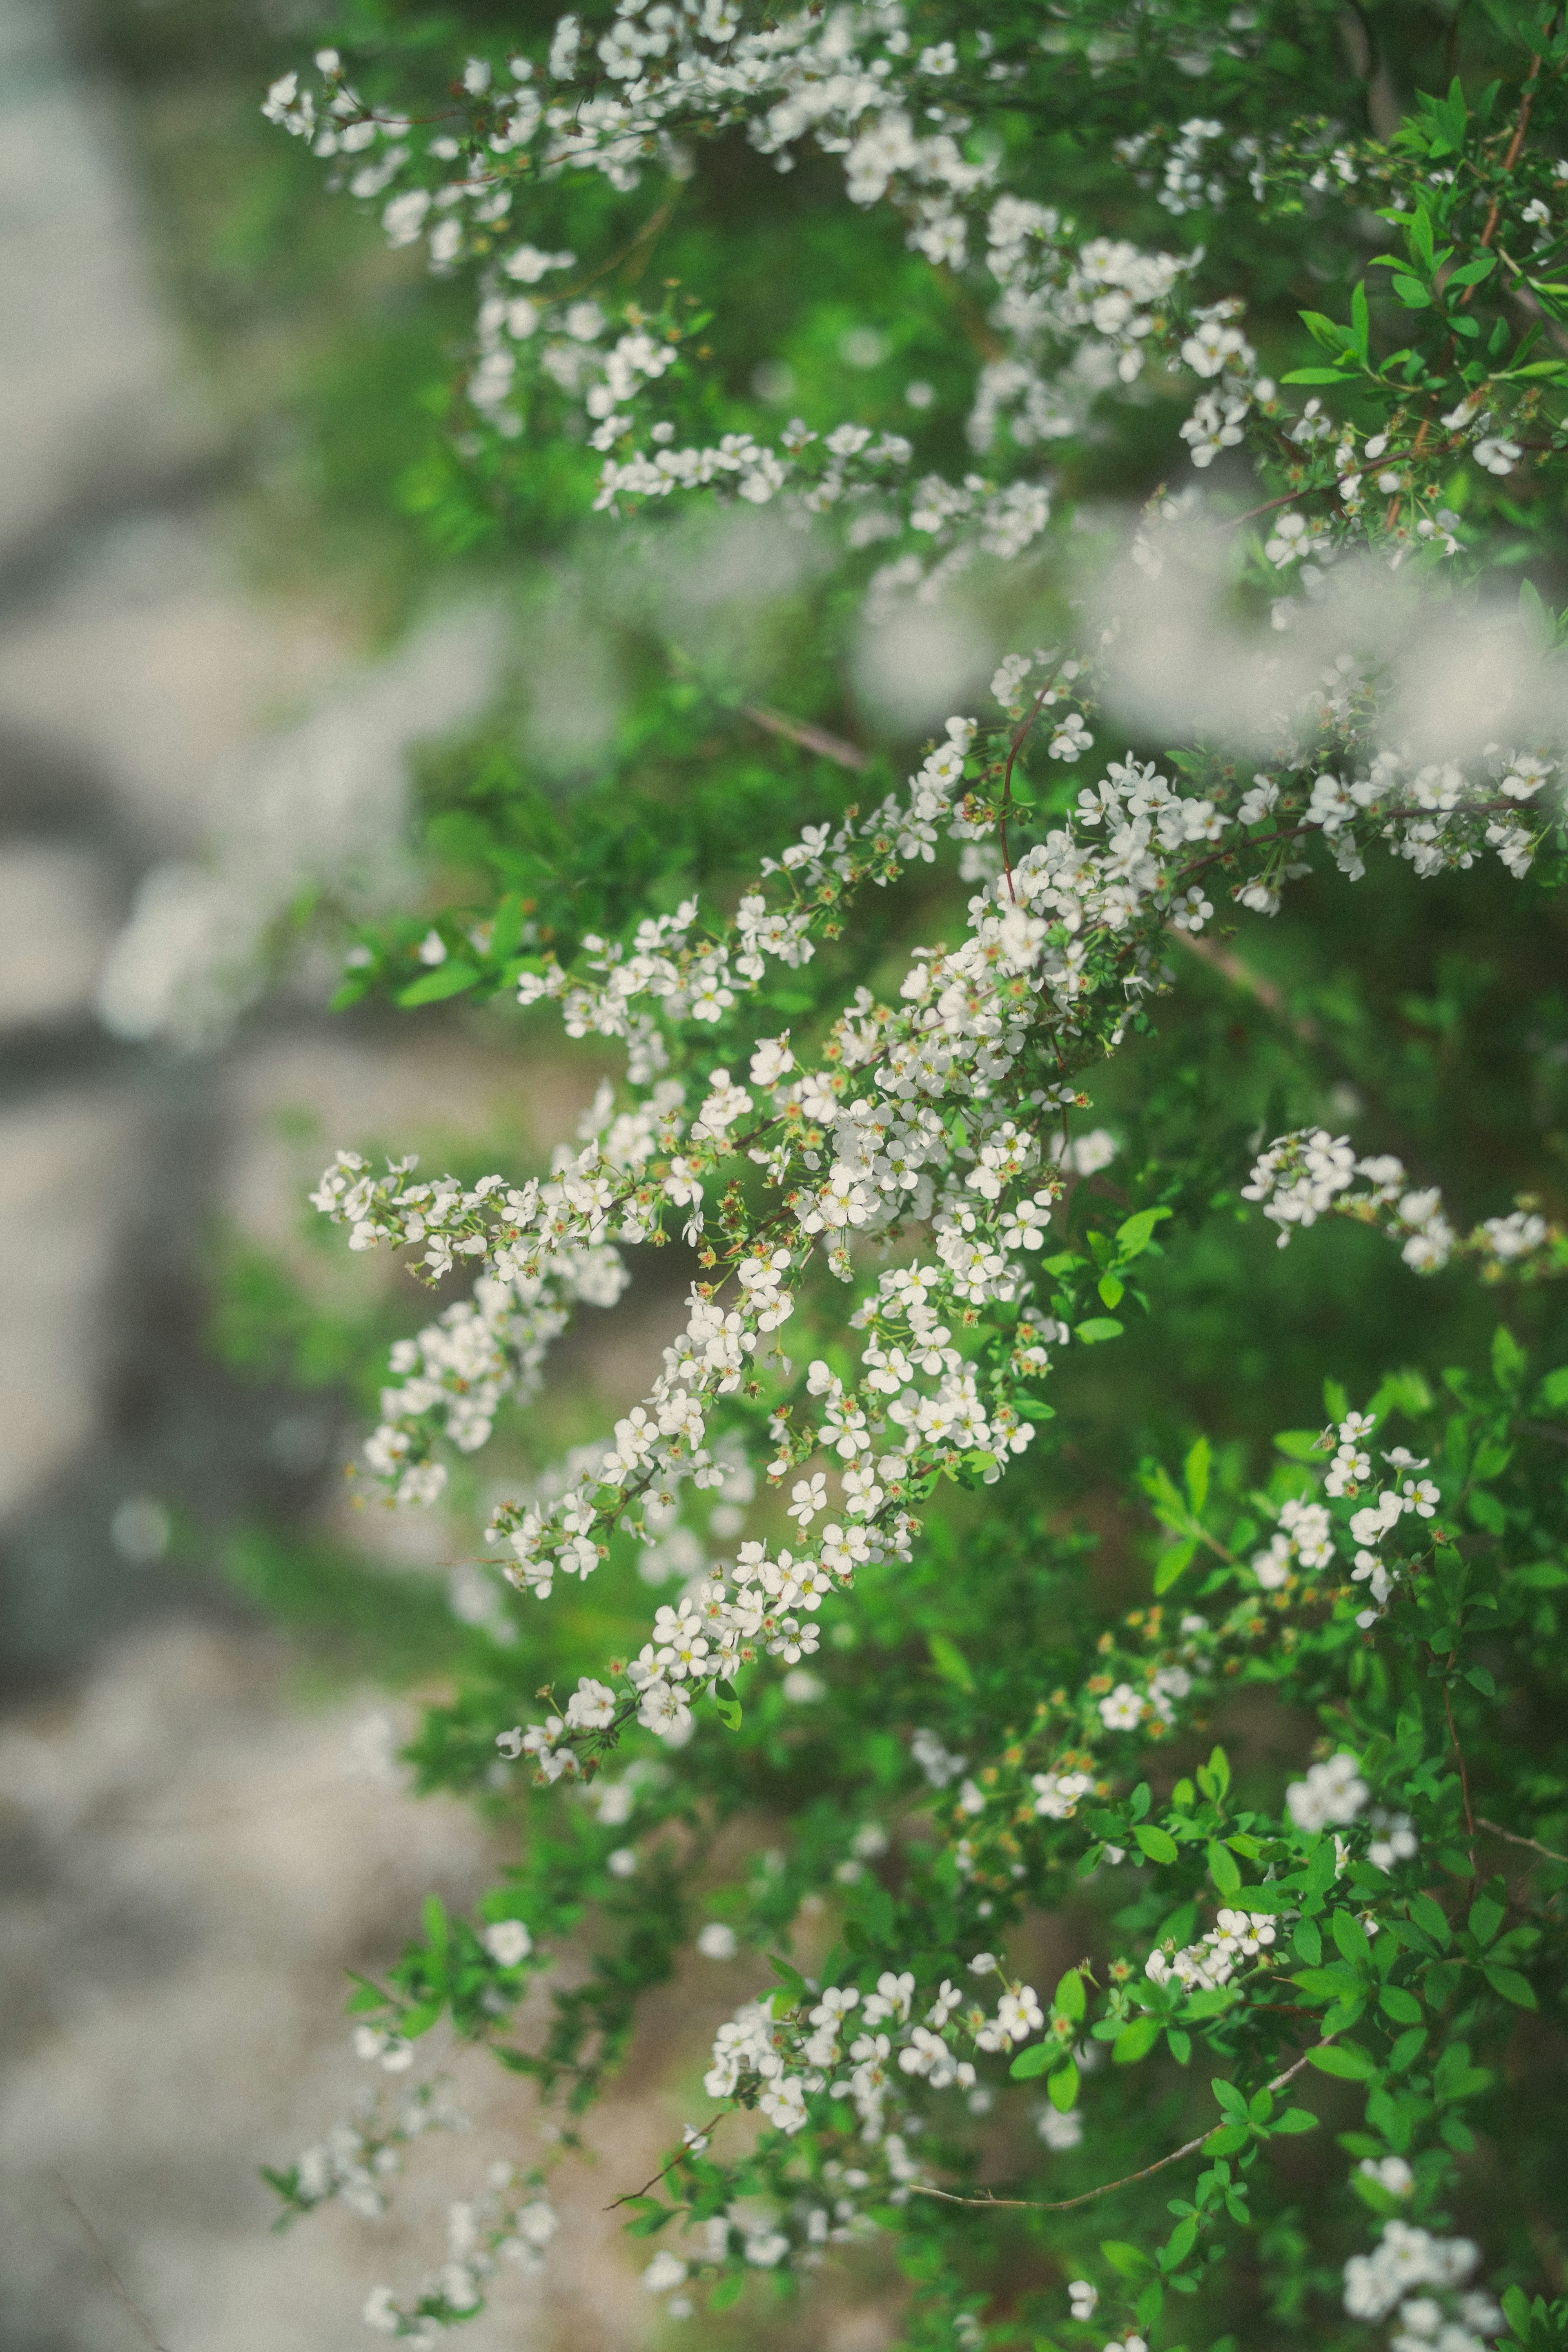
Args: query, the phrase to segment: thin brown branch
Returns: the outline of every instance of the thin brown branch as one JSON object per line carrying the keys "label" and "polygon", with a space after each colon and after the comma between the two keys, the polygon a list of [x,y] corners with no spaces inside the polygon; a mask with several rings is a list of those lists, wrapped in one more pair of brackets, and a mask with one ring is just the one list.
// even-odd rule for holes
{"label": "thin brown branch", "polygon": [[1530,1849],[1546,1858],[1557,1863],[1568,1864],[1568,1855],[1563,1854],[1535,1840],[1507,1830],[1484,1817],[1477,1815],[1476,1825],[1510,1843]]}
{"label": "thin brown branch", "polygon": [[[967,2197],[920,2183],[910,2183],[911,2190],[962,2206],[1003,2208],[1055,2212],[1066,2211],[1095,2200],[1099,2197],[1143,2180],[1197,2152],[1219,2126],[1214,2126],[1182,2147],[1139,2171],[1098,2187],[1071,2199],[1052,2202],[1031,2200],[999,2198],[988,2193],[978,2197]],[[1271,2093],[1282,2088],[1308,2064],[1312,2053],[1307,2053],[1265,2087]]]}
{"label": "thin brown branch", "polygon": [[760,705],[741,704],[741,714],[763,730],[791,741],[857,773],[870,765],[870,754],[843,739],[814,724]]}
{"label": "thin brown branch", "polygon": [[52,2174],[64,2202],[72,2213],[93,2250],[121,2303],[132,2316],[153,2352],[167,2352],[155,2332],[147,2315],[134,2299],[115,2268],[102,2242],[58,2171]]}
{"label": "thin brown branch", "polygon": [[1476,1819],[1473,1811],[1469,1786],[1466,1760],[1458,1738],[1452,1711],[1448,1684],[1446,1678],[1442,1685],[1445,1708],[1450,1738],[1458,1765],[1463,1803],[1469,1835],[1469,1845],[1472,1879],[1479,1877],[1475,1857]]}
{"label": "thin brown branch", "polygon": [[1254,996],[1265,1010],[1288,1025],[1303,1043],[1315,1044],[1321,1041],[1321,1030],[1309,1016],[1292,1013],[1281,991],[1275,984],[1252,971],[1234,951],[1203,936],[1167,926],[1166,937],[1190,952],[1235,986]]}
{"label": "thin brown branch", "polygon": [[[693,2142],[686,2142],[639,2190],[625,2192],[602,2210],[611,2211],[626,2203],[646,2195],[674,2168],[698,2151]],[[712,2118],[700,2137],[706,2146],[716,2127],[734,2109],[727,2106]]]}

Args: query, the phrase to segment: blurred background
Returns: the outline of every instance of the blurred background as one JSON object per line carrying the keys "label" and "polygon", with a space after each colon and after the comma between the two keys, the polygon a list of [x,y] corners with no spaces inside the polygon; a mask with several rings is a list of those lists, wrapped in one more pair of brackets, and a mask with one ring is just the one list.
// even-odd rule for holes
{"label": "blurred background", "polygon": [[[308,34],[284,5],[0,0],[0,1325],[6,1334],[0,1410],[0,2208],[6,2215],[0,2333],[8,2352],[319,2350],[356,2340],[367,2287],[423,2265],[400,2220],[374,2227],[335,2210],[281,2240],[257,2164],[287,2160],[347,2109],[360,2074],[340,2014],[344,1968],[384,1963],[430,1887],[461,1904],[482,1881],[482,1831],[456,1803],[407,1799],[392,1755],[413,1717],[379,1694],[418,1677],[420,1607],[449,1622],[442,1578],[422,1577],[409,1621],[292,1640],[259,1603],[308,1538],[340,1561],[371,1553],[342,1481],[351,1441],[332,1389],[280,1378],[247,1347],[244,1270],[298,1252],[304,1190],[338,1140],[519,1133],[534,1148],[568,1132],[592,1071],[541,1068],[523,1107],[499,1055],[370,1014],[329,1018],[334,963],[303,947],[287,986],[267,989],[274,936],[322,888],[379,905],[400,885],[407,744],[460,720],[491,690],[499,640],[481,568],[455,563],[439,613],[413,613],[417,541],[387,492],[431,432],[407,391],[434,366],[441,299],[257,113],[260,94]],[[636,2341],[644,2301],[619,2254],[600,2265],[591,2219],[586,2263],[561,2265],[544,2341]],[[425,1517],[401,1537],[410,1570],[444,1564],[450,1532]],[[482,2137],[508,2093],[479,2070],[458,2087]],[[476,2343],[515,2343],[533,2290],[522,2280]],[[465,2138],[449,2159],[468,2181],[487,2151]],[[238,1328],[214,1333],[217,1297],[239,1296]]]}

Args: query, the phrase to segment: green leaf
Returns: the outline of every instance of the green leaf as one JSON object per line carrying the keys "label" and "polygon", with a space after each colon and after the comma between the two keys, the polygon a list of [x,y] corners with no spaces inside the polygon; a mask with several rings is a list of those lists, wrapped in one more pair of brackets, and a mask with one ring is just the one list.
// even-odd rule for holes
{"label": "green leaf", "polygon": [[1161,2030],[1161,2020],[1152,2016],[1143,2016],[1127,2024],[1117,2036],[1112,2049],[1113,2062],[1119,2063],[1134,2063],[1146,2056],[1157,2042]]}
{"label": "green leaf", "polygon": [[1370,2055],[1356,2044],[1342,2042],[1317,2046],[1307,2053],[1308,2063],[1325,2074],[1345,2080],[1364,2081],[1375,2076],[1377,2069]]}
{"label": "green leaf", "polygon": [[1335,1910],[1331,1920],[1331,1931],[1343,1958],[1354,1967],[1364,1971],[1370,1970],[1372,1960],[1370,1942],[1361,1923],[1345,1910]]}
{"label": "green leaf", "polygon": [[1124,1286],[1114,1276],[1107,1274],[1101,1278],[1096,1286],[1099,1297],[1107,1308],[1114,1309],[1120,1303],[1124,1295]]}
{"label": "green leaf", "polygon": [[1404,306],[1409,309],[1417,310],[1431,306],[1433,298],[1427,289],[1410,276],[1396,272],[1391,280],[1392,289]]}
{"label": "green leaf", "polygon": [[1538,2005],[1534,1992],[1527,1979],[1517,1970],[1490,1962],[1483,1964],[1483,1973],[1492,1990],[1512,2004],[1527,2010],[1535,2010]]}
{"label": "green leaf", "polygon": [[1179,2221],[1161,2252],[1162,2265],[1167,2269],[1176,2269],[1185,2262],[1197,2242],[1198,2225],[1195,2218],[1190,2216]]}
{"label": "green leaf", "polygon": [[1210,1468],[1210,1451],[1207,1437],[1199,1436],[1188,1453],[1184,1468],[1186,1490],[1195,1517],[1201,1516],[1207,1496]]}
{"label": "green leaf", "polygon": [[1286,2108],[1270,2126],[1271,2132],[1291,2135],[1299,2135],[1317,2127],[1320,2119],[1308,2110],[1299,2107]]}
{"label": "green leaf", "polygon": [[1013,2058],[1009,2070],[1011,2079],[1024,2081],[1030,2080],[1049,2072],[1059,2055],[1059,2048],[1050,2042],[1029,2046]]}
{"label": "green leaf", "polygon": [[1208,2136],[1202,2144],[1205,2153],[1216,2156],[1225,2156],[1235,2152],[1246,2146],[1251,2135],[1249,2125],[1238,2122],[1223,2124]]}
{"label": "green leaf", "polygon": [[1134,1832],[1136,1843],[1149,1859],[1159,1864],[1174,1863],[1178,1858],[1178,1848],[1175,1840],[1165,1831],[1155,1826],[1139,1823]]}
{"label": "green leaf", "polygon": [[1370,332],[1368,303],[1364,281],[1357,281],[1352,292],[1352,331],[1356,350],[1364,364],[1370,360]]}
{"label": "green leaf", "polygon": [[943,1676],[967,1693],[972,1693],[976,1686],[972,1669],[957,1646],[948,1636],[939,1632],[934,1632],[927,1636],[927,1645],[933,1663]]}
{"label": "green leaf", "polygon": [[1060,2112],[1068,2113],[1075,2105],[1079,2092],[1080,2075],[1077,2063],[1070,2059],[1066,2064],[1059,2067],[1051,2074],[1047,2085],[1047,2093],[1051,2105]]}
{"label": "green leaf", "polygon": [[1506,1326],[1499,1324],[1493,1335],[1490,1354],[1493,1375],[1499,1388],[1511,1392],[1520,1385],[1526,1367],[1526,1356]]}
{"label": "green leaf", "polygon": [[1137,2246],[1123,2242],[1101,2242],[1100,2252],[1114,2270],[1124,2276],[1135,2277],[1151,2267],[1150,2258]]}
{"label": "green leaf", "polygon": [[1446,1915],[1431,1895],[1421,1893],[1409,1897],[1406,1907],[1410,1917],[1438,1943],[1440,1948],[1446,1948],[1452,1943],[1452,1931]]}
{"label": "green leaf", "polygon": [[1349,378],[1342,370],[1316,367],[1310,367],[1288,372],[1280,379],[1285,384],[1326,384],[1349,383]]}
{"label": "green leaf", "polygon": [[1082,1973],[1076,1968],[1066,1972],[1059,1981],[1053,1999],[1053,2006],[1057,2013],[1071,2020],[1082,2019],[1086,2014],[1086,1991]]}
{"label": "green leaf", "polygon": [[1395,2042],[1390,2053],[1389,2063],[1391,2071],[1397,2073],[1405,2072],[1415,2061],[1426,2045],[1428,2036],[1426,2028],[1413,2028],[1400,2035]]}
{"label": "green leaf", "polygon": [[1170,1590],[1190,1564],[1198,1548],[1198,1538],[1191,1536],[1166,1548],[1159,1556],[1155,1567],[1153,1589],[1157,1596]]}
{"label": "green leaf", "polygon": [[1423,2014],[1420,2002],[1412,1992],[1403,1988],[1389,1985],[1383,1988],[1379,1996],[1379,2005],[1385,2014],[1396,2023],[1406,2026],[1419,2024]]}
{"label": "green leaf", "polygon": [[525,917],[524,901],[520,894],[513,893],[504,897],[497,905],[492,922],[490,957],[496,961],[504,963],[516,954],[520,943]]}
{"label": "green leaf", "polygon": [[739,1730],[743,1717],[742,1703],[736,1697],[728,1700],[719,1699],[716,1700],[718,1714],[728,1730],[733,1733]]}
{"label": "green leaf", "polygon": [[478,969],[466,961],[450,960],[399,991],[394,1001],[402,1007],[412,1008],[451,998],[472,988],[481,978]]}
{"label": "green leaf", "polygon": [[1148,1246],[1155,1226],[1160,1221],[1170,1218],[1174,1212],[1164,1206],[1143,1210],[1127,1218],[1115,1231],[1118,1262],[1124,1265],[1139,1255]]}
{"label": "green leaf", "polygon": [[1085,1344],[1092,1345],[1122,1336],[1125,1328],[1123,1323],[1110,1317],[1092,1318],[1075,1327],[1074,1337]]}
{"label": "green leaf", "polygon": [[1239,1893],[1242,1883],[1240,1870],[1234,1857],[1223,1844],[1215,1840],[1207,1848],[1207,1867],[1216,1885],[1223,1895],[1232,1896]]}
{"label": "green leaf", "polygon": [[710,2310],[721,2313],[732,2308],[738,2301],[743,2294],[747,2284],[745,2273],[741,2271],[728,2272],[717,2281],[706,2298]]}
{"label": "green leaf", "polygon": [[1506,1915],[1506,1906],[1490,1895],[1482,1895],[1471,1905],[1467,1922],[1469,1931],[1479,1946],[1485,1947],[1495,1938]]}

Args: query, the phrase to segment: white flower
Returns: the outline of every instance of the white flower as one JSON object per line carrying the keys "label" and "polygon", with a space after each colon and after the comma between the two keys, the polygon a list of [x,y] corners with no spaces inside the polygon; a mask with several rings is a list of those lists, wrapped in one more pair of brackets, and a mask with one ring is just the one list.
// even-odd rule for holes
{"label": "white flower", "polygon": [[1099,1713],[1107,1729],[1124,1729],[1134,1727],[1139,1721],[1143,1712],[1143,1700],[1129,1685],[1123,1683],[1099,1702]]}
{"label": "white flower", "polygon": [[734,1929],[724,1922],[709,1921],[701,1930],[696,1938],[696,1949],[706,1958],[717,1962],[725,1962],[734,1958],[737,1949],[737,1939]]}
{"label": "white flower", "polygon": [[1308,1833],[1332,1825],[1345,1825],[1355,1819],[1367,1801],[1368,1788],[1360,1776],[1356,1759],[1343,1750],[1330,1760],[1312,1766],[1303,1780],[1291,1783],[1287,1790],[1287,1805],[1295,1826]]}
{"label": "white flower", "polygon": [[687,2276],[687,2264],[665,2248],[657,2252],[643,2274],[643,2285],[651,2294],[664,2294],[682,2284]]}
{"label": "white flower", "polygon": [[520,1920],[507,1919],[492,1925],[486,1929],[481,1939],[487,1953],[501,1967],[508,1969],[517,1967],[532,1951],[532,1938],[528,1927]]}

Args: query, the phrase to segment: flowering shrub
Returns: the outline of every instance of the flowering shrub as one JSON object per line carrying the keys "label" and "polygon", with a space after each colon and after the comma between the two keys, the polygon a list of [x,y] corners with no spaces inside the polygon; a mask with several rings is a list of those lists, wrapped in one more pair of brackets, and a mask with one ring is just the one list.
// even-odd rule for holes
{"label": "flowering shrub", "polygon": [[[723,2312],[760,2272],[786,2296],[847,2247],[894,2250],[911,2346],[1325,2342],[1458,2352],[1568,2344],[1553,2108],[1563,2095],[1568,1757],[1557,1594],[1568,1581],[1568,1345],[1555,1305],[1568,1237],[1554,1213],[1565,735],[1552,539],[1567,476],[1563,25],[1531,0],[1429,38],[1391,17],[1262,7],[974,12],[885,1],[775,18],[724,0],[620,4],[476,47],[439,104],[397,95],[397,63],[323,52],[266,100],[402,245],[476,287],[453,442],[501,510],[565,446],[599,521],[640,562],[687,500],[764,509],[813,550],[795,713],[752,703],[666,638],[640,736],[565,805],[504,766],[451,784],[431,845],[475,886],[359,940],[343,994],[516,1003],[595,1046],[613,1072],[548,1170],[461,1180],[340,1150],[312,1198],[357,1250],[394,1250],[427,1282],[471,1285],[394,1350],[365,1463],[397,1507],[431,1504],[541,1381],[550,1343],[668,1247],[687,1272],[659,1374],[601,1441],[533,1474],[491,1510],[469,1664],[414,1748],[425,1773],[527,1818],[521,1862],[469,1921],[429,1906],[424,1938],[352,1999],[366,2063],[405,2074],[441,2020],[579,2114],[627,2048],[641,1991],[677,1966],[758,1959],[667,2164],[622,2200],[667,2313]],[[769,424],[785,357],[736,344],[704,286],[638,290],[652,247],[742,143],[845,220],[841,262],[888,250],[919,274],[931,373],[845,416],[826,395]],[[859,614],[891,629],[988,597],[1016,651],[901,769],[844,733],[837,650]],[[420,2286],[370,2294],[370,2326],[424,2345],[479,2308],[497,2258],[536,2264],[553,2232],[544,2160],[454,2209],[449,2255]],[[341,2195],[368,2211],[442,2095],[423,2075],[272,2177],[291,2210]],[[1442,943],[1460,923],[1537,958],[1473,1047]],[[1267,972],[1273,923],[1343,960],[1301,1000]],[[535,1629],[597,1578],[618,1595],[599,1649]],[[716,1882],[711,1829],[766,1814],[787,1841]],[[1094,467],[1106,446],[1145,502],[1116,552]],[[569,1938],[575,1981],[518,2012]]]}

